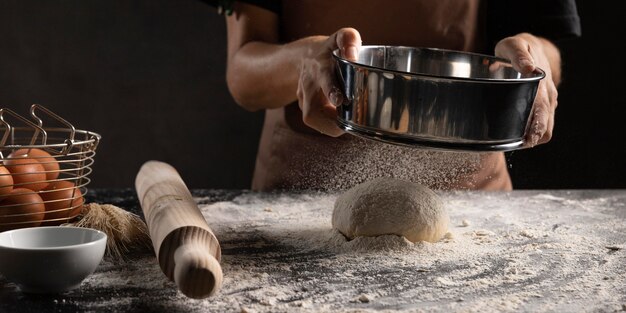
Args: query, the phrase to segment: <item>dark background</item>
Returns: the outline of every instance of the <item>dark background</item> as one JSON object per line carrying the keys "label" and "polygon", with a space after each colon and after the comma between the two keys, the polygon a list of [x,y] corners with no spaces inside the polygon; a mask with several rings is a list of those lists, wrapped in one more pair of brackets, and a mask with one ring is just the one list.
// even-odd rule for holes
{"label": "dark background", "polygon": [[[79,128],[98,132],[104,137],[98,149],[91,187],[131,187],[140,165],[151,158],[166,161],[178,169],[191,188],[249,188],[263,114],[247,112],[235,105],[225,85],[225,22],[212,8],[195,0],[23,1],[0,0],[0,105],[25,114],[30,104],[39,102],[66,118]],[[578,5],[583,27],[583,37],[563,44],[564,81],[560,89],[554,139],[547,145],[507,154],[515,188],[626,188],[625,118],[623,43],[626,33],[622,9],[601,1],[580,1]]]}

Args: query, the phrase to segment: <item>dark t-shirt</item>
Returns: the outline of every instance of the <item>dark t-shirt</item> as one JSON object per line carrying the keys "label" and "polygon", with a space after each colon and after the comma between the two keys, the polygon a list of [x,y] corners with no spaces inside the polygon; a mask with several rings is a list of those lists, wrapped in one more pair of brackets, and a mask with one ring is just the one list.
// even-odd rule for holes
{"label": "dark t-shirt", "polygon": [[[487,43],[492,49],[498,41],[506,37],[525,32],[546,38],[556,43],[563,40],[580,36],[581,32],[580,19],[577,10],[575,0],[486,0],[486,17]],[[281,0],[241,0],[244,2],[264,8],[277,14],[281,13]],[[200,0],[227,12],[232,8],[233,0]]]}
{"label": "dark t-shirt", "polygon": [[581,30],[580,19],[578,15],[576,4],[574,0],[527,0],[523,1],[511,0],[487,0],[487,29],[489,42],[493,45],[503,38],[514,35],[519,33],[526,32],[546,38],[557,43],[562,40],[581,36]]}

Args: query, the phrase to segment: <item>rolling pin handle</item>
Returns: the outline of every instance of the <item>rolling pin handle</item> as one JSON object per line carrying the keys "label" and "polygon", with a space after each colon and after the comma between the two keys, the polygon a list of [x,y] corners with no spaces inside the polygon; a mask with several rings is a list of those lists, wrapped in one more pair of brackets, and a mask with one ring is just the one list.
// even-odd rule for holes
{"label": "rolling pin handle", "polygon": [[220,264],[207,250],[198,245],[190,244],[184,244],[176,249],[174,257],[175,266],[174,267],[174,280],[181,292],[190,298],[201,299],[212,295],[221,287],[223,277]]}

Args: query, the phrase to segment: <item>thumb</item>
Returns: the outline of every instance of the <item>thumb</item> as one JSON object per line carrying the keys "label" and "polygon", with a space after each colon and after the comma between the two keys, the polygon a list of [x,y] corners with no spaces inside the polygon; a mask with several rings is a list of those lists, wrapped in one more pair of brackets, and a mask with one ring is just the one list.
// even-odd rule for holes
{"label": "thumb", "polygon": [[330,37],[328,42],[332,45],[331,50],[339,49],[342,57],[351,61],[356,61],[358,57],[358,50],[361,46],[362,42],[360,34],[356,29],[352,28],[342,28],[336,32]]}
{"label": "thumb", "polygon": [[509,37],[502,40],[496,45],[495,50],[496,56],[510,60],[514,69],[521,73],[526,74],[532,73],[536,67],[535,62],[530,52],[530,45],[528,41],[518,37]]}

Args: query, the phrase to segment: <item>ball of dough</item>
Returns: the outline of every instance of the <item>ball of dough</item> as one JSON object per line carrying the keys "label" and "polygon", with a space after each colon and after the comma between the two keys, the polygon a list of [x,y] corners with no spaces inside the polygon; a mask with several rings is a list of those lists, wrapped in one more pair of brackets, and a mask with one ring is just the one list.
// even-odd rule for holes
{"label": "ball of dough", "polygon": [[332,226],[350,239],[360,236],[376,236],[388,234],[393,234],[403,236],[413,242],[422,241],[435,242],[441,239],[447,230],[449,219],[442,202],[435,192],[422,185],[406,181],[390,178],[378,178],[355,186],[338,197],[335,203],[332,219]]}

